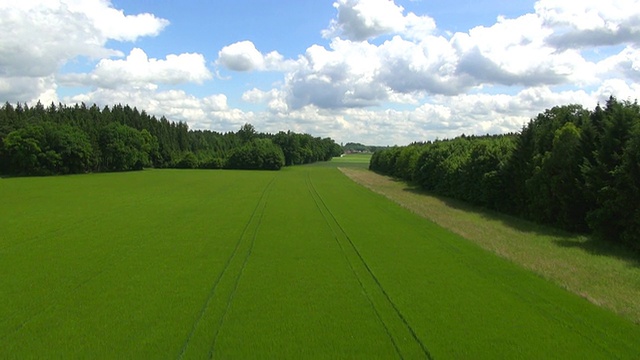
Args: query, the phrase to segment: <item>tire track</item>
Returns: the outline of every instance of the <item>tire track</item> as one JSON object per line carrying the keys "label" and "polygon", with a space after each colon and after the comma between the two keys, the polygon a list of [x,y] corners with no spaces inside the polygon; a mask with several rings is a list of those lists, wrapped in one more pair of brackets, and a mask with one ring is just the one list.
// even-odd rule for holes
{"label": "tire track", "polygon": [[260,226],[261,226],[262,221],[267,204],[268,196],[265,195],[261,211],[259,212],[259,216],[256,222],[255,229],[253,229],[249,248],[245,256],[241,267],[235,279],[233,288],[226,303],[224,311],[217,325],[213,341],[210,348],[208,356],[209,360],[213,358],[215,354],[215,348],[220,332],[228,313],[230,307],[238,288],[239,283],[247,264],[249,258],[252,253]]}
{"label": "tire track", "polygon": [[[272,186],[276,179],[275,175],[269,183],[265,186],[257,203],[240,236],[236,242],[233,251],[226,261],[223,269],[213,283],[210,289],[206,299],[197,316],[177,358],[183,359],[199,328],[203,326],[203,320],[210,310],[215,312],[216,308],[215,303],[221,301],[223,305],[217,307],[223,309],[218,321],[213,323],[216,324],[211,347],[209,353],[210,358],[213,356],[217,339],[238,286],[241,277],[253,249],[258,229],[262,221],[267,202],[267,198]],[[220,290],[221,284],[226,281],[231,275],[233,282],[225,301],[224,290]],[[247,249],[241,263],[238,264],[242,246],[249,248]],[[236,271],[234,277],[232,268],[237,267],[235,266],[240,265],[240,269]]]}
{"label": "tire track", "polygon": [[319,201],[317,193],[313,187],[308,177],[307,180],[307,188],[318,210],[324,218],[325,222],[332,232],[334,236],[334,239],[339,247],[350,269],[357,281],[359,285],[376,316],[376,317],[383,327],[385,332],[389,338],[396,352],[401,359],[404,358],[392,334],[373,301],[370,294],[362,282],[349,258],[345,249],[342,243],[339,239],[339,237],[331,226],[330,221]]}
{"label": "tire track", "polygon": [[347,261],[351,270],[364,292],[391,341],[400,358],[422,358],[433,359],[432,355],[384,288],[367,263],[354,243],[326,204],[314,185],[308,172],[307,175],[307,187],[319,211],[324,218],[327,225],[333,233],[334,237]]}

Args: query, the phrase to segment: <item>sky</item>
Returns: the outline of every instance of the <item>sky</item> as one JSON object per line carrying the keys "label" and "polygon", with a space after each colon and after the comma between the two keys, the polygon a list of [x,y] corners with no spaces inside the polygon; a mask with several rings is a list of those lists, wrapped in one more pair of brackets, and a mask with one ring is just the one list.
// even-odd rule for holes
{"label": "sky", "polygon": [[186,122],[190,128],[222,132],[235,131],[248,122],[261,132],[295,131],[333,139],[339,142],[358,142],[370,145],[405,145],[412,142],[475,135],[515,132],[539,113],[556,105],[579,104],[591,109],[611,96],[634,102],[640,94],[640,0],[531,1],[527,0],[217,0],[0,0],[0,102],[49,104],[128,105],[169,120]]}

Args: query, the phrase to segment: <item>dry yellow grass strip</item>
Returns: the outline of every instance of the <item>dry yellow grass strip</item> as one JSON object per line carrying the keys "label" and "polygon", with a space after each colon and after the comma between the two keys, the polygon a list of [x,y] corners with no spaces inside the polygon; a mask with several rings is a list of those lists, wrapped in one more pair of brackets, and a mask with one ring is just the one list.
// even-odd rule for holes
{"label": "dry yellow grass strip", "polygon": [[427,194],[403,182],[362,169],[350,168],[339,168],[342,172],[356,182],[388,198],[414,212],[460,235],[484,248],[512,261],[577,294],[600,306],[607,308],[640,325],[640,260],[636,255],[618,247],[590,240],[586,237],[570,234],[531,223],[523,220],[489,211],[457,201]]}

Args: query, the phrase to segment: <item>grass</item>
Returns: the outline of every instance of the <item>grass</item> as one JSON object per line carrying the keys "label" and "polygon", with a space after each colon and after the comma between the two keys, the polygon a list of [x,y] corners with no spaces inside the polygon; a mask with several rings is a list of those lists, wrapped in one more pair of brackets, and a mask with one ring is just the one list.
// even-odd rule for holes
{"label": "grass", "polygon": [[356,168],[368,169],[370,161],[372,154],[368,154],[364,153],[363,154],[357,153],[352,154],[346,154],[340,157],[333,158],[330,162],[314,164],[315,166],[337,167],[335,166]]}
{"label": "grass", "polygon": [[0,179],[0,197],[5,205],[0,211],[0,345],[0,358],[64,357],[193,358],[354,358],[635,358],[640,337],[637,326],[497,256],[349,180],[333,167],[302,166],[275,172],[166,170],[42,178]]}
{"label": "grass", "polygon": [[399,181],[367,171],[343,168],[343,172],[355,181],[389,198],[416,213],[474,242],[480,246],[498,255],[524,267],[585,298],[597,305],[610,309],[640,325],[640,259],[628,250],[609,244],[596,241],[584,236],[570,234],[522,220],[469,205],[459,201],[431,195]]}

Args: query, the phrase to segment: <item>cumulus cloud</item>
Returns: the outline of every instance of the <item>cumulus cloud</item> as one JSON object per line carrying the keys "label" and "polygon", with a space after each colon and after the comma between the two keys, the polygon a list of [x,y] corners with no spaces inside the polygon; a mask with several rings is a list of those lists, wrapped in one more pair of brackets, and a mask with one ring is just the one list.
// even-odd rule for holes
{"label": "cumulus cloud", "polygon": [[477,135],[513,132],[519,131],[530,119],[543,110],[559,104],[578,103],[590,107],[595,106],[601,90],[590,93],[579,91],[554,92],[549,87],[537,87],[523,90],[513,95],[503,94],[462,94],[454,96],[437,95],[428,102],[407,110],[399,110],[347,109],[340,112],[349,125],[344,128],[345,135],[336,134],[337,139],[366,139],[362,142],[372,144],[402,145],[412,142],[456,137],[462,134]]}
{"label": "cumulus cloud", "polygon": [[459,56],[449,41],[442,37],[428,36],[418,43],[396,36],[390,40],[377,47],[376,56],[380,59],[381,65],[377,75],[377,80],[382,82],[395,93],[427,92],[433,94],[457,94],[470,86],[456,75],[456,67],[459,60]]}
{"label": "cumulus cloud", "polygon": [[262,67],[264,60],[263,55],[258,51],[253,43],[249,41],[242,41],[223,47],[219,53],[218,62],[229,69],[236,71],[250,71]]}
{"label": "cumulus cloud", "polygon": [[145,89],[113,91],[101,89],[85,94],[63,99],[69,103],[81,102],[98,104],[102,106],[117,103],[125,103],[135,106],[159,117],[164,115],[171,120],[187,122],[193,129],[208,129],[216,131],[234,131],[247,122],[255,125],[260,131],[275,132],[285,129],[294,131],[311,133],[317,136],[328,136],[338,141],[356,141],[372,144],[389,145],[454,137],[464,133],[478,135],[519,131],[530,119],[543,110],[561,104],[577,103],[593,109],[597,102],[603,103],[612,94],[624,100],[640,92],[640,87],[635,83],[614,80],[606,82],[592,92],[580,90],[555,91],[546,86],[530,87],[513,94],[460,94],[455,96],[437,95],[425,102],[403,110],[389,109],[382,110],[361,107],[353,108],[323,108],[310,104],[295,109],[289,108],[284,104],[285,94],[276,89],[265,91],[253,89],[243,93],[243,100],[255,103],[268,103],[269,112],[254,112],[228,107],[226,95],[217,94],[199,98],[179,90],[155,91]]}
{"label": "cumulus cloud", "polygon": [[290,67],[294,62],[290,60],[284,60],[283,56],[277,52],[273,51],[265,55],[260,52],[251,41],[241,41],[224,47],[219,51],[216,63],[225,67],[230,70],[243,72],[256,70],[263,71],[283,71]]}
{"label": "cumulus cloud", "polygon": [[349,39],[360,41],[384,34],[399,32],[404,28],[404,22],[403,7],[396,5],[393,1],[383,0],[339,0],[332,5],[338,10],[337,19],[331,21],[329,28],[322,33],[326,37],[341,35]]}
{"label": "cumulus cloud", "polygon": [[62,1],[34,0],[23,0],[19,2],[0,2],[0,32],[6,35],[0,41],[0,68],[4,74],[28,76],[46,76],[54,72],[65,62],[78,56],[97,58],[120,54],[105,47],[107,40],[127,40],[132,41],[142,36],[156,35],[168,24],[167,20],[157,18],[151,14],[126,15],[121,11],[114,9],[108,1],[96,0],[70,0]]}
{"label": "cumulus cloud", "polygon": [[222,131],[236,130],[246,122],[253,122],[254,118],[252,113],[228,107],[227,96],[223,94],[214,94],[203,97],[197,97],[182,90],[175,90],[159,91],[155,89],[144,88],[108,89],[100,88],[90,92],[67,97],[62,100],[66,103],[76,103],[97,104],[101,106],[110,106],[114,104],[127,104],[132,107],[143,109],[149,114],[159,118],[164,116],[171,121],[188,123],[192,128]]}
{"label": "cumulus cloud", "polygon": [[387,98],[387,90],[384,84],[375,81],[375,75],[380,66],[380,60],[376,54],[376,47],[366,42],[354,42],[337,38],[331,42],[329,50],[317,45],[310,47],[299,61],[296,71],[287,74],[284,89],[287,96],[287,103],[293,108],[299,108],[312,104],[322,108],[334,108],[357,107],[375,105]]}
{"label": "cumulus cloud", "polygon": [[551,0],[539,0],[535,5],[536,14],[542,19],[547,26],[555,30],[548,40],[549,44],[560,49],[581,48],[592,46],[604,46],[628,43],[640,44],[640,3],[636,0],[614,0],[605,2],[594,0],[586,0],[578,2],[563,2]]}
{"label": "cumulus cloud", "polygon": [[640,92],[640,84],[635,82],[631,82],[621,79],[609,79],[604,81],[594,94],[600,103],[605,103],[610,96],[614,96],[622,100],[636,101]]}
{"label": "cumulus cloud", "polygon": [[[459,32],[445,36],[434,33],[435,23],[429,16],[403,15],[403,8],[388,0],[340,0],[334,3],[337,15],[323,35],[332,38],[328,48],[313,44],[297,61],[295,68],[287,73],[282,91],[290,108],[296,109],[309,105],[330,109],[375,106],[390,102],[436,95],[455,96],[488,86],[521,87],[577,86],[594,86],[616,75],[637,79],[639,66],[637,52],[633,46],[606,62],[588,61],[578,48],[560,48],[554,41],[572,31],[577,32],[604,29],[633,33],[640,16],[635,15],[640,6],[632,6],[629,0],[616,0],[611,10],[605,3],[590,2],[586,5],[573,6],[545,0],[539,1],[534,12],[511,19],[499,16],[493,25],[476,27],[466,32]],[[384,34],[396,34],[379,44],[362,41]],[[629,38],[620,37],[615,41],[633,43]]]}
{"label": "cumulus cloud", "polygon": [[39,77],[19,76],[17,77],[12,76],[8,77],[0,77],[0,93],[3,97],[3,101],[16,102],[21,102],[26,101],[32,103],[40,101],[44,104],[57,103],[58,99],[56,91],[58,86],[57,85],[54,76]]}
{"label": "cumulus cloud", "polygon": [[[149,14],[125,15],[122,11],[114,9],[108,0],[22,0],[0,2],[0,31],[3,35],[0,39],[0,77],[2,82],[14,84],[9,89],[0,91],[0,95],[9,100],[22,101],[42,95],[42,84],[59,70],[62,65],[75,58],[81,56],[95,59],[122,55],[117,51],[106,47],[108,40],[135,40],[142,36],[156,36],[169,22]],[[51,92],[52,86],[46,86],[45,94]]]}
{"label": "cumulus cloud", "polygon": [[604,74],[612,73],[624,78],[628,78],[636,81],[640,81],[640,50],[634,46],[627,46],[619,53],[602,60],[598,65],[599,71]]}
{"label": "cumulus cloud", "polygon": [[152,86],[156,84],[177,84],[191,82],[200,84],[212,78],[211,72],[207,69],[204,57],[200,54],[191,54],[169,55],[163,60],[149,58],[142,49],[134,48],[126,58],[121,60],[102,59],[91,73],[85,74],[64,74],[59,77],[62,84],[72,86],[92,86],[106,88],[116,88],[129,86],[138,87]]}
{"label": "cumulus cloud", "polygon": [[[426,95],[458,95],[476,87],[489,85],[522,86],[558,85],[572,81],[586,81],[590,78],[582,74],[592,70],[578,53],[570,51],[559,53],[544,43],[544,32],[534,36],[535,21],[527,17],[518,21],[503,20],[492,27],[478,27],[467,33],[457,33],[449,39],[442,36],[430,35],[416,41],[397,35],[379,45],[336,38],[332,39],[328,49],[317,45],[310,47],[298,61],[295,71],[286,74],[283,89],[287,94],[287,102],[293,109],[311,104],[323,108],[340,108],[372,106],[399,99],[401,94],[410,94],[414,98]],[[513,34],[518,27],[525,30]]]}
{"label": "cumulus cloud", "polygon": [[273,89],[269,91],[264,91],[254,88],[242,94],[242,100],[246,102],[258,104],[261,103],[266,103],[269,111],[273,113],[289,113],[289,107],[285,100],[282,92],[277,89]]}
{"label": "cumulus cloud", "polygon": [[[495,23],[456,33],[437,28],[435,20],[426,14],[407,13],[403,7],[390,0],[334,0],[336,14],[322,34],[327,41],[321,45],[311,43],[302,54],[286,60],[278,51],[265,52],[248,39],[220,48],[214,65],[235,72],[282,72],[282,79],[262,90],[250,85],[239,99],[251,105],[252,112],[229,106],[239,100],[220,93],[198,96],[171,87],[178,84],[205,82],[213,77],[202,54],[169,54],[164,58],[150,58],[143,49],[135,48],[126,56],[107,47],[108,41],[134,41],[142,36],[157,36],[169,22],[149,14],[127,15],[106,0],[24,1],[0,4],[0,31],[8,36],[0,37],[0,95],[12,102],[43,98],[45,103],[57,100],[57,87],[90,87],[91,91],[62,98],[67,103],[81,102],[108,105],[126,103],[155,115],[189,123],[192,128],[231,132],[249,121],[261,131],[274,132],[285,129],[331,137],[339,141],[357,141],[372,144],[397,144],[469,134],[480,134],[518,131],[529,119],[545,109],[559,104],[578,103],[590,108],[612,96],[633,100],[640,94],[640,3],[636,0],[586,1],[568,4],[550,0],[539,0],[531,12],[514,18],[498,17]],[[79,56],[96,59],[97,65],[88,73],[58,74],[61,65]]]}
{"label": "cumulus cloud", "polygon": [[[0,41],[0,75],[38,76],[44,76],[52,74],[65,62],[74,57],[82,55],[92,57],[108,56],[118,54],[103,47],[106,40],[94,26],[82,15],[69,11],[68,7],[61,4],[57,6],[45,6],[30,8],[8,8],[8,2],[4,2],[0,7],[0,32],[5,34]],[[23,7],[27,4],[21,3]]]}
{"label": "cumulus cloud", "polygon": [[125,15],[123,11],[113,8],[109,0],[64,0],[71,12],[82,14],[87,17],[90,21],[101,33],[104,38],[119,41],[134,41],[143,36],[156,36],[169,24],[169,20],[158,18],[152,14],[147,13],[132,15]]}
{"label": "cumulus cloud", "polygon": [[338,10],[337,18],[331,21],[329,27],[321,33],[326,38],[339,36],[356,41],[361,41],[387,34],[400,33],[404,32],[411,37],[418,37],[423,36],[435,30],[435,21],[427,16],[418,16],[412,13],[405,16],[403,7],[398,5],[393,1],[385,0],[338,0],[332,5]]}

